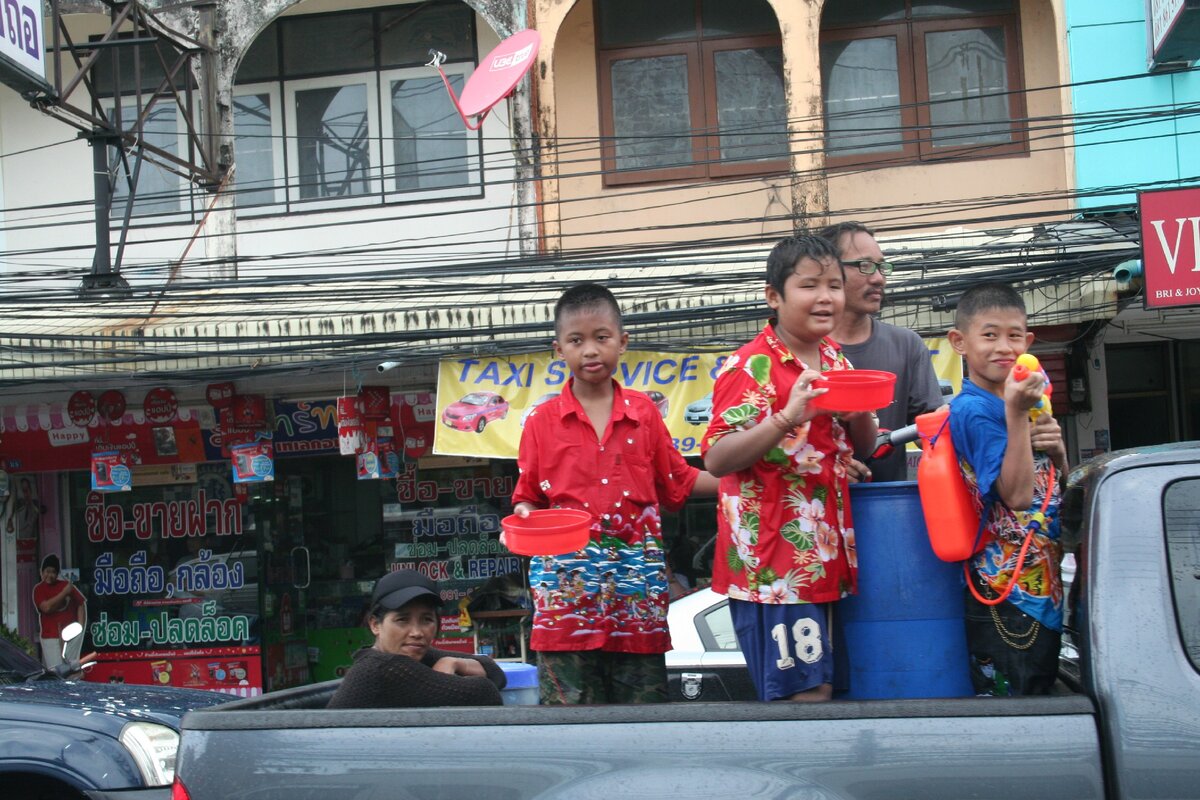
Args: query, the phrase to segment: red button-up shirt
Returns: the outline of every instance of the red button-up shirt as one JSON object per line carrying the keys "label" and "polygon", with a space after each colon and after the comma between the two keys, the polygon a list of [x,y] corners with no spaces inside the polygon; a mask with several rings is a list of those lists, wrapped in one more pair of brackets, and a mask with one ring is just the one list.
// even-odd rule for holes
{"label": "red button-up shirt", "polygon": [[585,550],[562,556],[532,558],[529,578],[535,606],[530,646],[539,651],[603,650],[634,653],[663,653],[671,648],[666,621],[668,595],[659,505],[679,509],[691,492],[699,471],[687,463],[674,447],[657,407],[646,395],[614,383],[613,414],[600,439],[572,391],[572,378],[558,397],[541,405],[526,418],[518,459],[520,473],[512,500],[537,506],[581,509],[593,514],[591,540]]}
{"label": "red button-up shirt", "polygon": [[[712,589],[736,599],[767,604],[822,603],[836,600],[856,590],[857,563],[846,466],[853,452],[841,422],[829,415],[820,415],[798,427],[751,467],[722,477],[719,488],[718,532]],[[713,415],[702,446],[703,453],[724,435],[769,423],[769,416],[785,407],[793,385],[807,366],[794,356],[768,325],[760,335],[725,361],[714,385]],[[851,367],[832,340],[821,340],[819,372],[847,369]]]}

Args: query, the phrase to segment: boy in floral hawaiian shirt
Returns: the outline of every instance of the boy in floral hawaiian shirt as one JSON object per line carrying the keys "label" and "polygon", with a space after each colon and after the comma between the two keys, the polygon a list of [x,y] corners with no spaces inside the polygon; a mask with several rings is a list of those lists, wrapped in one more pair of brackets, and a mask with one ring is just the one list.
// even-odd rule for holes
{"label": "boy in floral hawaiian shirt", "polygon": [[[1060,568],[1062,550],[1059,533],[1060,482],[1068,467],[1060,427],[1051,415],[1042,413],[1031,423],[1028,411],[1043,397],[1044,378],[1036,372],[1019,381],[1011,375],[1014,364],[1034,340],[1027,330],[1025,306],[1019,294],[1007,285],[990,283],[968,289],[957,305],[955,327],[947,334],[952,347],[967,360],[970,378],[951,405],[949,427],[964,476],[982,516],[982,550],[968,561],[970,584],[966,597],[966,623],[971,675],[976,693],[988,695],[1047,694],[1056,681],[1063,614],[1063,595]],[[1029,542],[1022,561],[1021,554],[1026,538]]]}
{"label": "boy in floral hawaiian shirt", "polygon": [[518,461],[520,473],[513,497],[515,514],[524,516],[535,508],[558,507],[585,510],[593,516],[591,542],[577,553],[531,559],[529,585],[535,588],[531,647],[537,652],[541,703],[550,704],[662,702],[668,698],[664,653],[670,649],[667,615],[669,573],[665,561],[658,504],[677,510],[691,494],[715,494],[716,479],[688,465],[675,448],[657,407],[646,394],[621,387],[613,378],[628,341],[616,300],[608,290],[596,284],[582,284],[566,291],[555,306],[556,351],[573,373],[560,395],[531,411],[523,429]]}
{"label": "boy in floral hawaiian shirt", "polygon": [[878,426],[872,413],[832,415],[809,402],[828,390],[811,388],[821,372],[852,368],[829,335],[844,304],[843,272],[833,245],[815,236],[796,236],[779,241],[768,258],[765,296],[776,316],[756,339],[739,349],[724,364],[714,386],[712,419],[702,446],[705,466],[720,478],[717,546],[712,589],[727,594],[736,632],[761,700],[822,701],[832,697],[833,665],[828,604],[856,591],[857,566],[846,470],[853,450],[864,456],[872,450]]}

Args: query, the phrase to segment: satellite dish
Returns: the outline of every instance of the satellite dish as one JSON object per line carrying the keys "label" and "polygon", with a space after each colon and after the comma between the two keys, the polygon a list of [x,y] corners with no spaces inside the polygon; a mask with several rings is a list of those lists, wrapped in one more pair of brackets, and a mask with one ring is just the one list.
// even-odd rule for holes
{"label": "satellite dish", "polygon": [[[432,59],[428,65],[437,69],[455,107],[467,128],[477,131],[493,107],[510,94],[532,66],[540,44],[540,36],[536,30],[526,29],[504,40],[486,56],[467,81],[460,97],[456,97],[441,64],[446,60],[444,54],[431,50]],[[476,123],[472,124],[468,117],[477,117]]]}

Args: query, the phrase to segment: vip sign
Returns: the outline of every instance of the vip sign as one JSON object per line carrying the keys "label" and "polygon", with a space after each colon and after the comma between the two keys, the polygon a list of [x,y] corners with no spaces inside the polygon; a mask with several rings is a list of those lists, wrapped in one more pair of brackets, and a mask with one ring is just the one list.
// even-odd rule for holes
{"label": "vip sign", "polygon": [[1146,308],[1154,308],[1200,304],[1200,188],[1142,192],[1139,196]]}

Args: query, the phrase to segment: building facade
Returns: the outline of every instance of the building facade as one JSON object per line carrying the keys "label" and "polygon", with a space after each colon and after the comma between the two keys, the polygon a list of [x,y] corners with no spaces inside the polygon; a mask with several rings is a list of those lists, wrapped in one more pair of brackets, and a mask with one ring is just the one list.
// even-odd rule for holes
{"label": "building facade", "polygon": [[[852,217],[874,226],[896,264],[884,317],[936,339],[949,327],[955,295],[984,277],[1015,281],[1026,294],[1042,355],[1065,387],[1093,366],[1076,345],[1118,313],[1112,267],[1136,255],[1124,229],[1081,213],[1074,186],[1079,157],[1069,67],[1069,19],[1060,0],[989,0],[792,3],[784,0],[584,0],[369,2],[219,0],[209,11],[163,11],[161,24],[207,47],[208,66],[190,73],[196,106],[139,104],[138,85],[161,87],[170,63],[127,48],[75,88],[75,106],[121,107],[124,126],[144,112],[141,137],[164,153],[181,155],[208,142],[218,180],[205,183],[145,160],[131,201],[115,147],[105,151],[113,177],[109,249],[128,289],[79,292],[96,265],[92,151],[59,119],[0,86],[0,242],[9,361],[0,374],[0,451],[13,484],[1,565],[4,622],[29,633],[35,620],[27,601],[41,556],[58,551],[88,597],[100,679],[210,686],[246,694],[337,675],[364,636],[360,617],[372,580],[397,564],[419,565],[444,584],[443,634],[450,645],[473,646],[458,606],[522,566],[496,542],[515,471],[512,458],[522,415],[562,377],[549,352],[553,301],[567,284],[600,279],[618,293],[637,349],[622,377],[654,395],[684,453],[695,452],[714,360],[751,337],[764,321],[761,270],[769,245],[790,232]],[[541,34],[530,75],[473,130],[459,118],[428,51],[444,52],[446,79],[457,94],[498,41],[529,26]],[[702,581],[713,510],[701,502],[673,519],[667,541],[678,572]],[[1101,447],[1092,433],[1104,381],[1092,378],[1056,401],[1074,453]],[[113,23],[103,6],[66,2],[65,28],[77,43],[103,37]],[[374,419],[339,413],[338,398],[378,397]],[[504,657],[515,650],[511,627],[480,642]],[[466,421],[449,407],[471,396],[488,407]],[[131,469],[131,491],[109,491],[114,466]]]}

